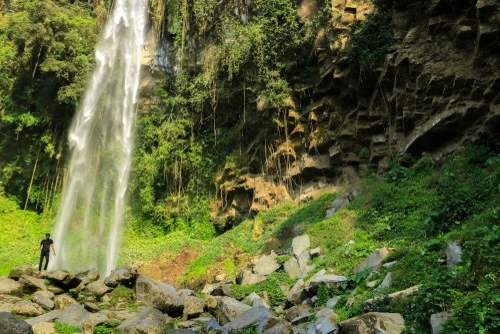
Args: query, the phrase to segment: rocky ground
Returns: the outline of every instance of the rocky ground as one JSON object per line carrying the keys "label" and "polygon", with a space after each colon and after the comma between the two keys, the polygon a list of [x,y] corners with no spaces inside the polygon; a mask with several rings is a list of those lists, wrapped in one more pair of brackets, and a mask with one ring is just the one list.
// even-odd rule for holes
{"label": "rocky ground", "polygon": [[[280,257],[273,252],[255,259],[253,267],[239,272],[235,282],[230,280],[212,285],[206,285],[202,291],[197,292],[187,289],[180,289],[138,273],[137,268],[127,265],[114,271],[103,280],[96,270],[74,273],[58,270],[43,274],[40,278],[35,277],[32,266],[24,265],[13,269],[8,277],[0,277],[0,333],[74,333],[79,331],[83,333],[263,333],[269,334],[314,333],[331,333],[401,333],[404,327],[404,320],[401,314],[370,312],[371,305],[379,299],[405,298],[418,290],[417,286],[385,296],[379,296],[364,302],[366,313],[362,316],[339,322],[333,309],[340,298],[334,297],[318,306],[322,289],[337,287],[347,283],[348,278],[325,270],[314,272],[315,266],[310,262],[312,257],[321,256],[321,249],[310,249],[309,236],[304,235],[294,238],[286,261],[280,263]],[[242,286],[261,284],[267,280],[267,276],[277,271],[285,272],[292,279],[299,279],[292,287],[280,286],[288,301],[272,308],[268,292],[252,293],[237,299],[231,297],[231,290],[236,283]],[[395,263],[383,261],[392,251],[387,248],[379,248],[355,269],[355,273],[366,273],[369,286],[376,291],[391,285],[390,271],[381,282],[369,278],[380,268],[389,268]],[[460,249],[450,243],[447,259],[449,266],[460,260]],[[439,323],[446,319],[447,314],[436,314],[430,319],[434,334],[439,331]],[[355,295],[354,289],[351,294],[354,301]]]}

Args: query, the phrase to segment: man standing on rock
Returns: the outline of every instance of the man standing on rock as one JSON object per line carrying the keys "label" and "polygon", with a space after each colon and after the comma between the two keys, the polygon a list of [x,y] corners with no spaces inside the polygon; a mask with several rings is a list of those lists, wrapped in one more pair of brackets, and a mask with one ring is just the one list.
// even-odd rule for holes
{"label": "man standing on rock", "polygon": [[55,249],[54,246],[53,241],[54,240],[50,239],[50,234],[46,233],[45,237],[46,238],[41,241],[39,246],[34,252],[35,254],[38,250],[42,249],[40,254],[39,267],[39,274],[41,271],[43,261],[44,257],[46,261],[45,263],[44,270],[47,270],[48,262],[49,264],[50,247],[51,247],[55,257],[56,255]]}

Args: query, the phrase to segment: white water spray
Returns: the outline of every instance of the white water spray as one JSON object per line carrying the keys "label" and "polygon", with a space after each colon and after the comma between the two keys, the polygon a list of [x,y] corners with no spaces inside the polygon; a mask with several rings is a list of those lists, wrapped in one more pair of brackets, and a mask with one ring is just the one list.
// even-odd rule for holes
{"label": "white water spray", "polygon": [[116,266],[121,236],[121,228],[132,157],[133,139],[132,134],[140,75],[141,54],[143,49],[147,19],[145,0],[115,0],[112,12],[109,18],[103,35],[96,49],[96,66],[85,95],[73,121],[69,134],[69,139],[72,150],[68,178],[59,210],[54,236],[54,243],[59,254],[50,262],[50,268],[74,270],[96,267],[101,274],[107,275]]}

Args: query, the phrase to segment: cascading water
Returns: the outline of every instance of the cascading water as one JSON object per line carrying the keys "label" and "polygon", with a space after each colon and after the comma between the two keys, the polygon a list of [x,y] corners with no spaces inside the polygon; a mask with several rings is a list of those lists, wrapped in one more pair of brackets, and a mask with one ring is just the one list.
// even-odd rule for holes
{"label": "cascading water", "polygon": [[96,49],[96,66],[85,95],[73,121],[69,134],[69,139],[72,151],[68,180],[64,189],[53,238],[59,254],[51,261],[50,268],[59,268],[73,270],[96,267],[101,274],[108,274],[116,266],[121,236],[121,228],[125,204],[125,196],[128,184],[133,144],[133,127],[140,75],[141,54],[143,49],[147,19],[145,0],[115,0],[103,35]]}

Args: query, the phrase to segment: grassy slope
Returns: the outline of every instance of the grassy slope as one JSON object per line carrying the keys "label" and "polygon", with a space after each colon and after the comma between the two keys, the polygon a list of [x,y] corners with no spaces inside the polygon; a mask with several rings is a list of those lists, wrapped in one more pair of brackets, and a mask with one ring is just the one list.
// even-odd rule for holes
{"label": "grassy slope", "polygon": [[[447,326],[446,333],[491,332],[500,329],[500,290],[496,283],[499,279],[500,245],[499,205],[500,201],[500,158],[480,148],[472,148],[466,152],[437,163],[425,157],[408,168],[397,165],[383,178],[371,176],[360,183],[361,195],[347,207],[329,219],[324,219],[326,206],[335,198],[336,194],[324,194],[319,198],[301,206],[289,204],[274,208],[242,223],[209,243],[201,254],[189,267],[184,280],[192,282],[200,278],[209,279],[222,271],[232,276],[251,256],[273,249],[289,248],[292,230],[310,234],[312,247],[321,246],[325,255],[324,259],[314,259],[317,269],[328,268],[339,274],[347,275],[349,279],[347,286],[333,290],[321,290],[319,305],[335,294],[344,296],[335,310],[342,319],[364,313],[363,301],[378,295],[397,291],[422,283],[422,289],[410,299],[377,303],[373,309],[377,311],[400,312],[405,316],[408,332],[425,333],[429,331],[428,321],[432,313],[454,309],[456,314]],[[375,249],[382,246],[395,248],[386,261],[399,260],[392,268],[392,287],[379,292],[366,287],[366,274],[353,275],[354,268]],[[280,272],[271,275],[267,283],[258,286],[242,287],[236,285],[232,292],[237,298],[252,291],[267,291],[274,306],[282,303],[285,297],[277,285],[285,283],[291,286],[294,282]],[[438,265],[438,258],[443,255],[447,242],[457,241],[463,245],[463,263],[454,270]],[[382,280],[389,269],[382,269],[369,280]],[[357,290],[352,307],[345,306],[352,289]],[[278,260],[287,260],[285,255]]]}

